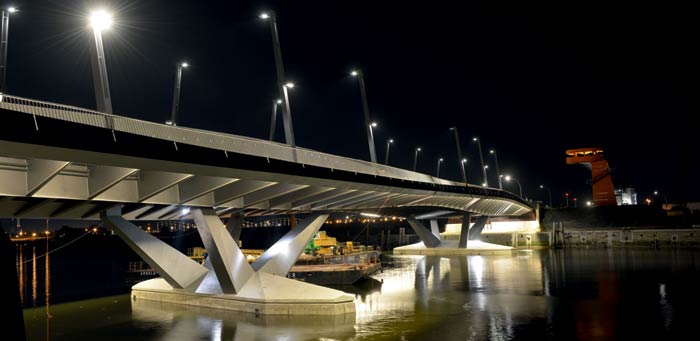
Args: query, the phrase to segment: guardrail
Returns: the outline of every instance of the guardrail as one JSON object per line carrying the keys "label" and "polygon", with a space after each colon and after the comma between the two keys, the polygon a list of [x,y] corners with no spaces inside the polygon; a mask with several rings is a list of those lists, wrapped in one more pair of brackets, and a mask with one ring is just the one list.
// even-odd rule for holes
{"label": "guardrail", "polygon": [[460,187],[465,194],[489,196],[496,196],[522,202],[522,199],[507,191],[471,185],[465,188],[464,183],[437,178],[429,175],[393,167],[297,147],[293,148],[285,144],[243,136],[145,121],[73,106],[31,99],[0,93],[0,108],[33,115],[36,130],[41,130],[40,122],[36,117],[44,117],[77,123],[111,130],[114,138],[119,139],[115,131],[165,140],[180,143],[221,150],[225,155],[229,152],[257,156],[344,171],[393,178],[403,181],[411,181],[437,185]]}

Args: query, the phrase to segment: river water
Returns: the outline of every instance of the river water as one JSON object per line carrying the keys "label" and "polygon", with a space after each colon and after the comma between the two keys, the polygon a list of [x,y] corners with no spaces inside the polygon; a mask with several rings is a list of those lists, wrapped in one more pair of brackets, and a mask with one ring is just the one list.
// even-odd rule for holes
{"label": "river water", "polygon": [[[522,251],[506,256],[457,256],[451,257],[405,256],[385,256],[383,272],[359,286],[340,288],[356,295],[356,316],[299,318],[263,317],[226,311],[131,300],[126,289],[121,289],[125,294],[52,305],[50,297],[77,297],[62,292],[81,291],[80,283],[53,282],[55,268],[50,264],[58,255],[24,263],[23,300],[25,304],[25,321],[29,340],[360,340],[421,340],[604,339],[685,339],[697,333],[700,321],[696,318],[700,301],[700,250],[638,250],[571,249],[567,250]],[[110,294],[120,287],[106,282],[104,292]],[[23,262],[32,255],[32,249],[23,251]],[[93,279],[89,285],[100,287],[99,280]]]}

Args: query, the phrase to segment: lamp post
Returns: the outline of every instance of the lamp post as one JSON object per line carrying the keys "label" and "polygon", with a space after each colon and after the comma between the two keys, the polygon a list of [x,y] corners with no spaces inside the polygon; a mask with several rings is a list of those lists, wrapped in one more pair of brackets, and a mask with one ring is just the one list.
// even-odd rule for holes
{"label": "lamp post", "polygon": [[443,158],[439,158],[437,162],[437,166],[436,177],[440,178],[439,177],[440,173],[440,168],[441,164],[444,160]]}
{"label": "lamp post", "polygon": [[522,187],[520,182],[515,178],[511,176],[507,175],[506,174],[505,179],[508,183],[509,182],[512,180],[516,182],[518,184],[520,196],[522,198],[523,196]]}
{"label": "lamp post", "polygon": [[93,75],[95,90],[97,109],[98,111],[110,114],[113,113],[107,73],[105,57],[102,38],[102,32],[110,28],[112,21],[112,15],[104,10],[98,10],[91,13],[89,20],[94,33],[95,45],[93,50],[94,56],[92,63]]}
{"label": "lamp post", "polygon": [[7,66],[8,43],[9,29],[9,23],[10,15],[19,11],[14,7],[9,7],[6,9],[2,9],[2,25],[0,28],[1,32],[0,33],[0,93],[5,93],[7,90],[6,82]]}
{"label": "lamp post", "polygon": [[549,207],[552,208],[552,197],[550,189],[544,186],[545,185],[540,185],[540,189],[542,189],[546,190],[549,196]]}
{"label": "lamp post", "polygon": [[390,145],[394,143],[394,140],[390,138],[391,139],[387,139],[386,147],[385,160],[385,165],[388,165],[390,149]]}
{"label": "lamp post", "polygon": [[190,66],[187,62],[183,62],[177,65],[176,77],[174,87],[173,99],[171,115],[171,119],[170,121],[172,125],[177,125],[177,116],[179,109],[179,105],[181,84],[182,70]]}
{"label": "lamp post", "polygon": [[[461,168],[464,173],[464,179],[466,179],[466,167],[468,160],[466,158],[462,158],[460,164],[461,162]],[[465,184],[466,187],[468,185],[466,181]]]}
{"label": "lamp post", "polygon": [[371,128],[373,127],[370,122],[370,116],[366,91],[364,76],[361,70],[351,70],[350,75],[357,78],[359,82],[359,84],[363,109],[365,125],[367,126],[368,142],[370,154],[370,158],[371,162],[376,163],[377,161],[375,148],[374,139]]}
{"label": "lamp post", "polygon": [[418,156],[419,152],[422,150],[421,147],[417,147],[415,150],[414,157],[413,167],[413,171],[415,172],[417,168],[417,164]]}
{"label": "lamp post", "polygon": [[473,141],[477,143],[478,149],[481,165],[483,177],[483,186],[488,187],[488,182],[484,160],[480,140],[478,137],[473,137]]}
{"label": "lamp post", "polygon": [[286,82],[283,63],[277,24],[277,18],[275,12],[263,12],[258,16],[263,20],[269,20],[272,35],[274,55],[277,75],[277,83],[279,90],[279,96],[283,102],[282,104],[283,120],[286,143],[292,147],[295,147],[295,143],[293,129],[290,106],[288,96],[288,89],[294,86],[287,86],[292,83]]}
{"label": "lamp post", "polygon": [[[486,173],[486,171],[489,167],[488,165],[484,165],[483,168],[483,172]],[[483,185],[481,186],[488,187],[488,183],[486,182],[485,182],[481,184]]]}
{"label": "lamp post", "polygon": [[[371,144],[372,147],[371,150],[374,151],[374,143],[373,128],[374,128],[378,127],[378,123],[374,122],[371,122],[368,127]],[[376,153],[375,151],[374,159],[373,163],[376,163]]]}
{"label": "lamp post", "polygon": [[491,149],[490,152],[490,154],[492,154],[494,158],[496,168],[497,178],[498,176],[499,189],[503,190],[502,183],[502,177],[500,172],[498,160],[497,153],[495,149]]}
{"label": "lamp post", "polygon": [[667,198],[665,194],[661,193],[658,190],[653,192],[654,196],[656,196],[661,195],[664,199],[664,201],[667,205],[668,203],[668,202]]}
{"label": "lamp post", "polygon": [[[463,160],[461,150],[459,137],[457,127],[451,127],[450,130],[454,131],[455,143],[456,143],[458,158],[457,160]],[[466,186],[467,182],[466,171],[465,169],[466,165],[466,161],[464,162],[460,162],[460,172],[462,176],[462,179]]]}
{"label": "lamp post", "polygon": [[277,116],[278,106],[284,102],[280,99],[277,99],[273,101],[273,106],[271,118],[269,137],[269,140],[272,141],[274,140],[274,135],[275,133]]}
{"label": "lamp post", "polygon": [[567,192],[564,193],[566,202],[566,208],[569,208],[569,195],[571,195]]}

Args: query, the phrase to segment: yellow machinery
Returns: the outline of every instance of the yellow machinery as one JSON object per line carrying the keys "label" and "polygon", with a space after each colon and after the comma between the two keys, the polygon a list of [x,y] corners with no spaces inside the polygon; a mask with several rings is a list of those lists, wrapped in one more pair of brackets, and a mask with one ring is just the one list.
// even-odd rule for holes
{"label": "yellow machinery", "polygon": [[327,236],[326,231],[319,231],[313,241],[313,244],[316,249],[316,254],[325,255],[331,255],[335,254],[335,251],[337,244],[336,238]]}

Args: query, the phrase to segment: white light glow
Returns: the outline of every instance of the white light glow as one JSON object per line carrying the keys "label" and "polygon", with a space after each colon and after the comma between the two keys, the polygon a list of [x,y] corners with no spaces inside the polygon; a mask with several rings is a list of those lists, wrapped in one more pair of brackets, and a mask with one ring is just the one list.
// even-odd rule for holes
{"label": "white light glow", "polygon": [[264,19],[269,19],[270,17],[270,15],[268,13],[264,12],[260,14],[259,17],[259,18]]}
{"label": "white light glow", "polygon": [[394,140],[393,139],[389,139],[389,143],[394,143]]}
{"label": "white light glow", "polygon": [[352,70],[350,73],[351,76],[358,76],[359,74],[360,73],[356,70]]}
{"label": "white light glow", "polygon": [[371,213],[360,213],[361,216],[372,217],[376,218],[381,217],[380,215]]}
{"label": "white light glow", "polygon": [[184,68],[186,68],[190,66],[187,62],[183,62],[182,64],[181,62],[181,66]]}
{"label": "white light glow", "polygon": [[479,138],[475,137],[474,136],[473,141],[478,141],[478,139]]}
{"label": "white light glow", "polygon": [[281,104],[284,102],[280,99],[277,99],[276,102],[277,104]]}
{"label": "white light glow", "polygon": [[9,7],[8,10],[9,13],[14,13],[18,12],[18,9],[14,7]]}
{"label": "white light glow", "polygon": [[371,128],[372,127],[376,128],[378,125],[376,122],[372,122],[371,124]]}
{"label": "white light glow", "polygon": [[296,85],[292,82],[286,82],[284,86],[290,89],[294,88],[295,86]]}
{"label": "white light glow", "polygon": [[97,31],[102,31],[110,28],[112,24],[112,15],[108,12],[104,10],[98,10],[92,12],[89,18],[90,24],[93,29]]}
{"label": "white light glow", "polygon": [[462,163],[467,163],[467,159],[465,158],[463,158],[462,161]]}
{"label": "white light glow", "polygon": [[416,150],[420,152],[422,149],[421,147],[418,147]]}
{"label": "white light glow", "polygon": [[186,215],[190,213],[190,208],[183,208],[181,211],[182,215]]}

